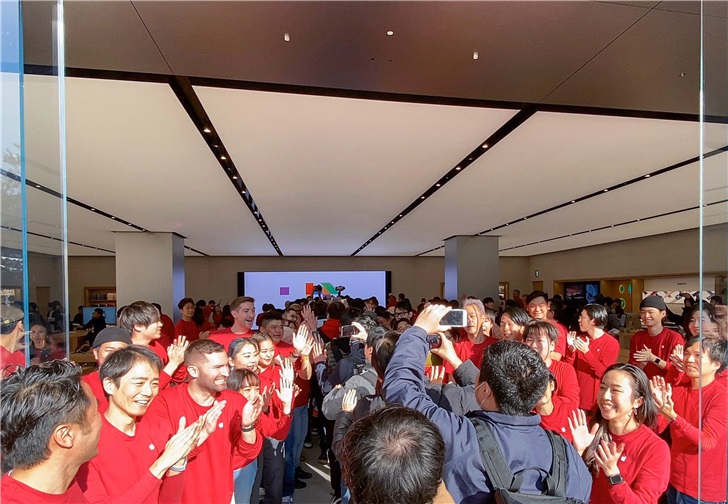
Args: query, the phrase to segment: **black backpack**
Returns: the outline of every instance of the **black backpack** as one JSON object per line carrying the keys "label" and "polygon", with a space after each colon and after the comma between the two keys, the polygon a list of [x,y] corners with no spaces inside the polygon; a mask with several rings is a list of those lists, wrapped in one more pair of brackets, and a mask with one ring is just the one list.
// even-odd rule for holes
{"label": "black backpack", "polygon": [[552,466],[546,480],[547,490],[545,494],[530,494],[520,493],[520,489],[523,479],[523,473],[527,470],[540,468],[527,468],[514,475],[499,446],[488,423],[477,417],[468,417],[476,431],[482,459],[489,479],[493,487],[491,502],[498,504],[584,504],[582,500],[566,497],[566,479],[567,463],[565,441],[563,437],[545,429],[551,443],[553,454]]}

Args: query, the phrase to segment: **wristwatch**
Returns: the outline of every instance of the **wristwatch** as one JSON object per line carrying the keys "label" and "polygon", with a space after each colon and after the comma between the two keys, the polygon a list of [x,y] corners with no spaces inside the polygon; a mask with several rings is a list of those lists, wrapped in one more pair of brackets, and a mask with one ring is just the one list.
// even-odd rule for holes
{"label": "wristwatch", "polygon": [[659,357],[655,357],[654,363],[657,365],[659,365],[661,363],[661,359]]}
{"label": "wristwatch", "polygon": [[185,457],[182,465],[174,465],[170,467],[171,470],[177,472],[182,472],[186,470],[188,459]]}
{"label": "wristwatch", "polygon": [[621,474],[617,472],[617,474],[611,476],[607,476],[607,479],[610,485],[615,485],[620,484],[625,482]]}

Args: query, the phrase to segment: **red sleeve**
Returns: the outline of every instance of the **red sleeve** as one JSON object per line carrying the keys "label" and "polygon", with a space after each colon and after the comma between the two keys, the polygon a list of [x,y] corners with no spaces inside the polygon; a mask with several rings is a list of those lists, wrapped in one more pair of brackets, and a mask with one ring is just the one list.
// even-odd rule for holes
{"label": "red sleeve", "polygon": [[558,337],[554,351],[558,353],[563,357],[566,353],[567,339],[568,330],[562,325],[556,322],[556,326],[558,333]]}
{"label": "red sleeve", "polygon": [[641,368],[644,367],[644,363],[638,362],[634,359],[635,352],[637,349],[637,343],[640,338],[638,333],[636,333],[630,338],[629,355],[628,363],[636,366]]}
{"label": "red sleeve", "polygon": [[642,457],[650,457],[649,461],[641,465],[640,470],[635,479],[630,485],[625,483],[616,485],[609,485],[609,493],[612,498],[612,502],[617,502],[621,504],[651,504],[657,502],[660,496],[666,489],[668,485],[670,472],[669,465],[665,462],[670,460],[670,452],[666,443],[662,442],[653,446],[650,450],[641,454]]}
{"label": "red sleeve", "polygon": [[185,477],[185,473],[183,472],[172,476],[165,476],[163,480],[161,489],[159,495],[159,504],[178,504],[181,500],[184,487]]}
{"label": "red sleeve", "polygon": [[674,386],[680,383],[684,375],[683,372],[679,371],[675,366],[670,366],[670,367],[665,378],[666,383],[668,383]]}
{"label": "red sleeve", "polygon": [[702,430],[692,425],[682,417],[678,416],[671,424],[671,429],[674,437],[678,433],[698,447],[699,442],[702,452],[713,450],[721,446],[725,446],[726,420],[725,413],[726,409],[724,400],[722,409],[719,402],[711,407],[704,409],[702,424]]}
{"label": "red sleeve", "polygon": [[576,350],[574,348],[567,345],[566,347],[565,354],[562,354],[562,362],[573,365],[575,361],[575,352]]}
{"label": "red sleeve", "polygon": [[289,432],[291,424],[291,415],[285,415],[276,406],[271,406],[271,411],[268,413],[261,413],[258,422],[259,431],[263,437],[270,437],[281,441],[285,440]]}
{"label": "red sleeve", "polygon": [[172,377],[165,372],[161,370],[159,377],[159,389],[162,390],[168,387],[169,383],[172,381]]}
{"label": "red sleeve", "polygon": [[566,401],[578,406],[580,399],[580,388],[577,379],[576,373],[573,367],[565,363],[562,367],[560,374],[557,394]]}
{"label": "red sleeve", "polygon": [[93,462],[97,459],[93,459],[81,467],[76,477],[83,492],[86,499],[92,504],[108,503],[113,504],[126,504],[130,502],[146,502],[161,484],[161,480],[157,479],[150,471],[146,471],[142,477],[136,481],[122,494],[109,495],[104,483],[102,474],[104,469],[98,466]]}
{"label": "red sleeve", "polygon": [[587,352],[582,354],[582,357],[587,364],[592,370],[597,377],[601,379],[609,366],[616,363],[619,355],[620,347],[618,343],[609,335],[606,332],[601,338],[612,338],[612,341],[602,347],[600,352],[596,352],[593,348]]}

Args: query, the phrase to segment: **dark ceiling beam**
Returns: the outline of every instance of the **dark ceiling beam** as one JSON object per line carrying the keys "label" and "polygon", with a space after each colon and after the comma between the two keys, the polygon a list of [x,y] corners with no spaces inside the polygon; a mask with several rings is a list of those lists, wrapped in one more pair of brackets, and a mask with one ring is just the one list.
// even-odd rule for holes
{"label": "dark ceiling beam", "polygon": [[400,212],[355,251],[350,256],[355,256],[407,215],[413,211],[435,193],[461,173],[484,154],[491,151],[493,147],[536,113],[535,107],[527,107],[516,114],[495,132],[479,144],[453,167],[435,182],[421,195]]}
{"label": "dark ceiling beam", "polygon": [[220,136],[211,121],[187,77],[176,77],[170,77],[169,84],[205,142],[219,163],[224,173],[228,178],[238,194],[246,205],[261,229],[279,256],[283,256],[282,252],[256,203],[231,157],[230,153],[225,147]]}

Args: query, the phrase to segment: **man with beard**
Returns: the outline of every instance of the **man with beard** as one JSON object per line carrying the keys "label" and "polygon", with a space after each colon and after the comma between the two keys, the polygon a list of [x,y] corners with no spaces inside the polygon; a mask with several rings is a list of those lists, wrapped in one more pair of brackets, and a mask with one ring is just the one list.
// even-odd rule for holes
{"label": "man with beard", "polygon": [[233,454],[239,455],[238,460],[245,459],[252,461],[257,457],[261,449],[262,436],[257,433],[255,425],[262,408],[263,400],[258,394],[249,402],[238,392],[227,390],[227,379],[229,375],[228,357],[222,344],[208,339],[193,342],[185,353],[185,363],[189,376],[188,382],[162,391],[149,408],[145,420],[157,422],[171,433],[178,431],[181,418],[196,418],[218,408],[223,408],[215,430],[205,441],[205,446],[193,457],[189,457],[186,469],[185,482],[180,502],[184,504],[230,504],[234,492],[233,471]]}
{"label": "man with beard", "polygon": [[255,322],[255,302],[254,298],[246,296],[241,296],[232,301],[230,305],[230,309],[234,322],[232,327],[211,332],[208,339],[215,341],[223,345],[226,352],[232,340],[241,337],[251,337],[254,333],[252,329]]}

